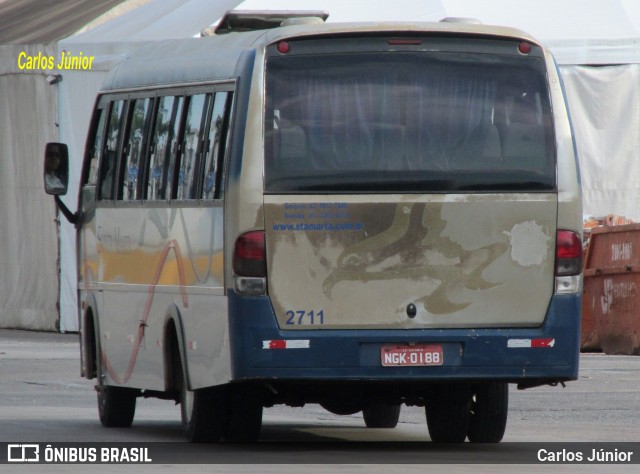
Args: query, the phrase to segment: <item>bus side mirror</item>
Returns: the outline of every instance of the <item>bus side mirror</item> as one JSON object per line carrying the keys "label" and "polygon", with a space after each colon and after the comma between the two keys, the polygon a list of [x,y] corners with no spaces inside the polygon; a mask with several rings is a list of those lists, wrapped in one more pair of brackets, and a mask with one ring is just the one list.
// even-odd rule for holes
{"label": "bus side mirror", "polygon": [[68,185],[69,167],[68,148],[66,144],[58,143],[47,143],[45,148],[44,171],[44,184],[46,193],[52,195],[64,195],[67,193]]}

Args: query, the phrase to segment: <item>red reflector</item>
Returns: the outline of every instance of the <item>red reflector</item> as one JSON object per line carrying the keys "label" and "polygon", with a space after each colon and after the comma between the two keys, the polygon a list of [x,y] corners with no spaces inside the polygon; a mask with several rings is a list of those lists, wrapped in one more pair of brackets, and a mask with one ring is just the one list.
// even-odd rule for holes
{"label": "red reflector", "polygon": [[273,340],[269,342],[269,349],[286,349],[286,341],[284,340]]}
{"label": "red reflector", "polygon": [[237,239],[235,243],[233,259],[233,269],[235,274],[239,276],[256,277],[262,277],[266,276],[266,267],[265,236],[264,231],[252,231],[241,235]]}
{"label": "red reflector", "polygon": [[518,44],[518,51],[522,54],[529,54],[531,51],[532,47],[530,43],[523,41]]}
{"label": "red reflector", "polygon": [[550,348],[554,347],[555,343],[555,339],[553,338],[540,338],[536,339],[532,339],[531,342],[531,347],[534,348]]}
{"label": "red reflector", "polygon": [[556,254],[558,258],[568,259],[581,258],[582,256],[582,243],[579,236],[575,232],[560,230],[557,234]]}
{"label": "red reflector", "polygon": [[290,44],[286,41],[282,41],[277,44],[277,49],[280,53],[285,54],[289,52],[290,50]]}

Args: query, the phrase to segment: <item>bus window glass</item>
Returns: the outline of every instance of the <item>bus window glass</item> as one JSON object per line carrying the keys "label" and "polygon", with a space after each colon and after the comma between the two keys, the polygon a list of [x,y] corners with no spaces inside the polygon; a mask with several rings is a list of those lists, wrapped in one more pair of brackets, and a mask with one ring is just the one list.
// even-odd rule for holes
{"label": "bus window glass", "polygon": [[356,191],[369,192],[541,191],[555,189],[555,160],[551,113],[544,63],[541,58],[452,52],[378,53],[286,56],[269,58],[267,67],[266,148],[266,187],[269,192]]}
{"label": "bus window glass", "polygon": [[182,106],[183,97],[165,96],[160,98],[155,124],[153,138],[153,149],[149,161],[149,173],[147,192],[147,199],[154,200],[170,199],[172,174],[170,167],[175,161],[175,155],[178,150],[178,140],[179,122]]}
{"label": "bus window glass", "polygon": [[86,180],[86,185],[93,186],[97,185],[100,159],[102,154],[104,143],[104,126],[106,118],[106,109],[97,109],[96,113],[97,116],[95,129],[91,132],[93,133],[92,142],[89,147],[89,168]]}
{"label": "bus window glass", "polygon": [[143,162],[144,158],[144,143],[146,139],[146,132],[151,100],[150,98],[136,100],[133,109],[131,117],[131,124],[129,129],[126,160],[123,172],[123,183],[121,196],[123,200],[134,200],[139,199],[138,185],[140,166]]}
{"label": "bus window glass", "polygon": [[222,170],[222,159],[224,155],[224,137],[226,125],[225,113],[228,105],[229,92],[218,92],[215,96],[211,121],[211,125],[209,131],[208,143],[210,144],[210,150],[207,155],[204,170],[204,175],[203,198],[208,199],[212,199],[221,195],[220,187]]}
{"label": "bus window glass", "polygon": [[105,139],[105,154],[101,168],[100,198],[106,200],[113,199],[113,189],[114,181],[118,159],[119,141],[120,133],[123,117],[123,113],[125,100],[117,100],[112,103]]}
{"label": "bus window glass", "polygon": [[183,144],[183,148],[178,179],[177,199],[188,199],[195,198],[196,189],[198,181],[195,177],[200,155],[202,154],[202,136],[201,132],[206,114],[206,107],[207,103],[205,94],[199,94],[191,97],[186,115]]}

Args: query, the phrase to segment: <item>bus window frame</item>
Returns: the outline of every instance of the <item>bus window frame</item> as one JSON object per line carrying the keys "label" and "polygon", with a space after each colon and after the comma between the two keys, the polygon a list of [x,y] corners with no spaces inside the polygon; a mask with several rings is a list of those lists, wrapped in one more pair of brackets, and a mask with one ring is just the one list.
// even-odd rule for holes
{"label": "bus window frame", "polygon": [[[144,171],[149,151],[149,133],[153,127],[152,121],[155,117],[155,112],[156,94],[152,92],[143,92],[138,94],[129,94],[127,114],[123,137],[121,159],[119,165],[118,178],[116,186],[115,200],[120,203],[127,202],[139,202],[143,200],[142,195],[142,180],[144,177]],[[127,162],[130,152],[129,140],[131,133],[131,128],[134,110],[138,101],[147,99],[151,100],[145,116],[143,126],[143,134],[141,148],[141,156],[139,157],[136,187],[136,199],[124,199],[123,187],[125,184],[125,176],[127,172]]]}
{"label": "bus window frame", "polygon": [[[98,181],[96,185],[97,191],[97,200],[103,202],[112,202],[116,200],[115,186],[118,181],[120,163],[122,159],[123,151],[123,133],[129,106],[129,94],[115,94],[113,95],[105,96],[108,102],[107,111],[107,118],[103,132],[103,152],[101,156],[100,168],[98,177]],[[117,142],[115,150],[115,157],[114,161],[115,169],[113,170],[114,176],[111,182],[111,194],[109,198],[104,198],[103,181],[105,170],[105,160],[107,148],[107,139],[106,134],[110,127],[110,121],[114,103],[120,101],[124,102],[119,125]]]}
{"label": "bus window frame", "polygon": [[159,202],[166,201],[166,199],[149,199],[149,180],[152,175],[151,166],[151,162],[152,154],[155,160],[156,159],[157,149],[157,139],[156,135],[158,115],[160,109],[160,105],[164,98],[164,95],[156,94],[154,102],[154,108],[151,126],[149,129],[149,147],[146,157],[146,161],[144,167],[144,176],[142,185],[144,189],[143,194],[143,201],[148,202]]}
{"label": "bus window frame", "polygon": [[[169,189],[165,190],[165,198],[158,201],[162,201],[171,202],[176,201],[177,189],[179,178],[179,169],[181,161],[181,156],[183,152],[183,139],[186,116],[187,104],[189,97],[186,88],[179,88],[175,93],[171,90],[161,96],[170,96],[182,99],[182,103],[179,106],[179,111],[176,111],[177,128],[171,127],[176,130],[175,139],[176,147],[174,155],[173,150],[169,149],[168,163],[164,161],[163,177],[163,181]],[[172,170],[171,178],[170,182],[168,174]],[[172,126],[176,122],[172,122]]]}
{"label": "bus window frame", "polygon": [[[195,152],[193,179],[189,188],[189,195],[186,197],[172,199],[178,201],[194,201],[198,200],[199,192],[202,188],[203,177],[202,174],[204,163],[203,156],[205,139],[204,134],[207,125],[210,121],[212,98],[216,97],[214,91],[208,90],[209,91],[194,92],[187,94],[183,114],[183,123],[181,139],[182,152],[180,156],[180,160],[176,163],[176,168],[178,179],[175,191],[176,197],[180,186],[179,177],[185,155],[186,145],[186,135],[187,117],[191,110],[191,106],[193,102],[193,97],[200,95],[204,95],[204,103],[201,110],[198,131],[197,144]],[[195,190],[193,186],[195,180]]]}
{"label": "bus window frame", "polygon": [[216,186],[212,200],[215,201],[224,199],[225,192],[228,178],[230,149],[232,140],[231,134],[237,114],[235,108],[237,104],[236,96],[237,92],[234,84],[232,89],[219,91],[226,93],[224,121],[222,137],[218,159],[216,177]]}
{"label": "bus window frame", "polygon": [[[187,206],[202,205],[223,200],[227,177],[232,129],[235,115],[237,83],[234,79],[227,81],[193,85],[184,85],[134,90],[106,92],[101,94],[96,101],[89,131],[94,141],[100,132],[103,143],[98,165],[99,169],[94,200],[95,205],[103,207],[127,207],[143,205],[157,206],[182,203]],[[168,163],[164,163],[163,174],[168,174],[173,167],[171,182],[165,184],[170,187],[163,199],[148,199],[148,181],[151,175],[150,160],[156,146],[155,135],[160,104],[163,97],[181,98],[182,102],[175,120],[179,120],[177,125],[175,154],[170,150]],[[205,102],[201,116],[196,161],[197,182],[192,194],[186,198],[177,199],[180,167],[183,159],[186,121],[191,98],[200,94],[205,94]],[[124,200],[123,196],[124,176],[128,154],[128,142],[131,132],[132,116],[137,100],[152,99],[145,120],[145,133],[143,137],[143,150],[138,169],[137,198]],[[212,150],[212,143],[208,136],[212,122],[213,110],[218,94],[225,94],[223,113],[223,123],[218,148],[213,198],[204,198],[204,168],[207,156]],[[102,184],[107,146],[106,136],[114,104],[119,101],[124,101],[118,137],[115,165],[115,174],[111,187],[112,193],[108,199],[103,196]],[[82,187],[86,186],[90,167],[89,150],[84,155]],[[98,109],[106,116],[102,130],[97,130],[99,123]]]}
{"label": "bus window frame", "polygon": [[[226,164],[228,160],[228,153],[231,121],[234,113],[233,109],[234,105],[233,98],[235,93],[235,89],[218,89],[213,92],[207,117],[207,122],[205,126],[205,130],[208,135],[205,143],[203,143],[205,149],[202,158],[202,165],[200,170],[202,178],[197,196],[198,200],[209,202],[222,199],[224,195],[222,186],[226,183]],[[213,126],[213,114],[219,99],[224,93],[224,101],[222,113],[222,125],[219,140],[216,148],[214,148],[215,143],[215,132],[212,133],[211,127]],[[210,155],[213,161],[215,158],[214,171],[213,193],[211,197],[205,197],[206,166],[209,162]]]}
{"label": "bus window frame", "polygon": [[[108,115],[109,103],[102,97],[96,101],[90,124],[88,137],[83,162],[83,166],[81,174],[81,186],[84,187],[88,186],[97,187],[99,180],[100,169],[102,160],[102,156],[105,146],[104,139],[107,120],[106,116]],[[95,183],[89,183],[89,179],[91,171],[91,154],[95,146],[96,140],[99,135],[102,141],[98,153],[97,174]],[[103,116],[105,117],[101,130],[99,129],[100,121]]]}

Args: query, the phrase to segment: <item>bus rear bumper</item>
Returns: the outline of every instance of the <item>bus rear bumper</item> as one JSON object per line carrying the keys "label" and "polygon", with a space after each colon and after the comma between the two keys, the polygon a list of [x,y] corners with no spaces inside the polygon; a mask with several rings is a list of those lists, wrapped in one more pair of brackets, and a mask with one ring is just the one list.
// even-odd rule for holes
{"label": "bus rear bumper", "polygon": [[[242,297],[229,291],[229,320],[233,380],[280,379],[284,380],[387,381],[456,382],[490,380],[520,383],[523,387],[578,379],[580,331],[580,295],[559,295],[552,298],[544,324],[536,328],[434,329],[403,330],[281,330],[278,326],[268,297]],[[383,366],[382,347],[408,345],[434,345],[443,349],[441,365],[417,366]]]}

